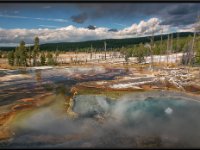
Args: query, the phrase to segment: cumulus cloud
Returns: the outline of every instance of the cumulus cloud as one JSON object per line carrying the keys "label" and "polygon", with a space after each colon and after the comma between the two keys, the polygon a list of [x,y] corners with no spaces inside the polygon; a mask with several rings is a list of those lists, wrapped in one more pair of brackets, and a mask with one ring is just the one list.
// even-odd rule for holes
{"label": "cumulus cloud", "polygon": [[134,24],[129,27],[119,30],[110,29],[105,27],[96,27],[91,30],[91,28],[76,27],[72,25],[67,26],[65,27],[52,29],[48,28],[30,29],[0,29],[0,42],[5,44],[10,43],[19,43],[20,40],[24,40],[25,42],[29,44],[33,43],[33,40],[35,36],[39,36],[41,43],[56,42],[73,42],[90,40],[105,39],[111,38],[114,39],[125,38],[129,38],[138,36],[142,36],[151,35],[153,31],[155,35],[156,34],[160,34],[162,29],[165,33],[170,30],[170,26],[164,25],[160,25],[161,20],[157,18],[152,18],[146,21],[142,21],[138,24]]}
{"label": "cumulus cloud", "polygon": [[160,20],[157,18],[152,18],[147,21],[142,20],[139,24],[134,24],[129,27],[125,28],[124,29],[119,31],[121,33],[119,34],[126,35],[135,35],[140,36],[151,35],[152,33],[157,34],[161,32],[162,29],[164,33],[165,32],[168,32],[170,30],[170,26],[166,25],[160,25],[161,20]]}
{"label": "cumulus cloud", "polygon": [[185,26],[179,29],[176,30],[179,32],[194,32],[195,30],[196,24],[192,24]]}

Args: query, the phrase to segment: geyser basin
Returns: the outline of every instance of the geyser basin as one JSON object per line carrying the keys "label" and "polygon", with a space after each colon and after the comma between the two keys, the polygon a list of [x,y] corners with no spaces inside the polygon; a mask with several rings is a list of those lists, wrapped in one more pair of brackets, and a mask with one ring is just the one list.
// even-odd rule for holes
{"label": "geyser basin", "polygon": [[[80,95],[76,97],[74,111],[78,113],[83,117],[88,118],[104,118],[104,126],[105,128],[101,130],[101,137],[104,142],[109,146],[118,147],[164,147],[200,147],[199,138],[200,140],[200,121],[199,117],[200,111],[200,103],[194,98],[184,95],[180,93],[162,91],[160,92],[153,92],[137,93],[129,94],[125,95],[117,100],[113,101],[104,96],[86,95]],[[118,139],[121,139],[121,143],[113,142]],[[106,133],[107,131],[112,132],[113,129],[113,134]],[[98,143],[97,145],[102,147],[104,146]],[[114,143],[113,145],[110,143]]]}
{"label": "geyser basin", "polygon": [[117,148],[121,147],[130,148],[139,148],[146,147],[155,148],[162,147],[171,148],[200,147],[200,121],[199,117],[200,111],[200,103],[194,98],[184,95],[181,93],[159,91],[157,92],[142,92],[126,94],[118,99],[117,100],[113,100],[108,97],[100,95],[77,95],[74,100],[75,102],[73,110],[79,114],[79,117],[75,120],[67,118],[65,111],[61,110],[60,109],[63,100],[59,99],[61,105],[58,105],[58,100],[55,104],[38,109],[22,118],[20,120],[15,126],[15,132],[16,134],[13,139],[4,143],[0,147],[13,148],[25,148],[29,147],[39,148],[43,147],[48,148],[56,147],[60,148],[79,147],[93,147],[97,148],[102,147],[110,147]]}

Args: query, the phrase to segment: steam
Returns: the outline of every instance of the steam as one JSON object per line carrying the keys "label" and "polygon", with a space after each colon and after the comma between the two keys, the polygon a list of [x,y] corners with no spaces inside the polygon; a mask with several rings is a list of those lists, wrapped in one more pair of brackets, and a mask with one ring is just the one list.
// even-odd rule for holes
{"label": "steam", "polygon": [[200,111],[199,106],[200,106],[199,102],[191,101],[194,98],[171,92],[146,92],[144,93],[134,93],[125,95],[116,100],[110,100],[107,96],[93,95],[79,95],[75,97],[75,104],[73,110],[79,114],[79,118],[74,120],[67,118],[64,109],[60,109],[61,105],[57,105],[58,101],[62,102],[62,99],[57,99],[53,105],[42,108],[33,113],[28,117],[20,121],[20,123],[15,127],[18,128],[16,136],[9,146],[14,147],[19,144],[22,147],[26,147],[30,146],[34,147],[61,147],[65,148],[72,147],[143,147],[145,142],[147,143],[153,141],[154,147],[200,147],[199,140],[200,136],[199,129],[200,124],[199,115]]}
{"label": "steam", "polygon": [[173,109],[172,109],[168,107],[165,111],[165,113],[170,115],[171,114],[173,113]]}

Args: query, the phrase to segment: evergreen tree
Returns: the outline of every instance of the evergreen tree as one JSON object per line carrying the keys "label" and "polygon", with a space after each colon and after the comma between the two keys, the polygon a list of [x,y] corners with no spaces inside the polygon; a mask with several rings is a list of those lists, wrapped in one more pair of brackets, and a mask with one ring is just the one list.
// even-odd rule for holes
{"label": "evergreen tree", "polygon": [[47,64],[50,65],[54,65],[53,55],[49,52],[47,54]]}
{"label": "evergreen tree", "polygon": [[199,66],[200,64],[200,41],[198,40],[200,40],[198,36],[198,39],[195,45],[196,54],[195,57],[195,64],[196,62]]}
{"label": "evergreen tree", "polygon": [[45,65],[46,61],[46,58],[44,52],[42,52],[41,56],[40,54],[40,59],[41,65]]}
{"label": "evergreen tree", "polygon": [[197,38],[195,45],[195,52],[196,50],[195,58],[194,58],[196,63],[199,64],[200,64],[200,40],[199,42],[200,38],[199,40],[200,26],[200,16],[198,15],[195,30],[196,36],[196,40]]}
{"label": "evergreen tree", "polygon": [[2,58],[3,54],[3,53],[0,49],[0,58]]}
{"label": "evergreen tree", "polygon": [[144,47],[142,43],[140,43],[137,50],[137,57],[136,55],[138,63],[140,63],[144,62],[145,58],[144,60]]}
{"label": "evergreen tree", "polygon": [[15,52],[15,65],[18,66],[20,65],[20,52],[19,47],[16,47]]}
{"label": "evergreen tree", "polygon": [[15,59],[14,61],[15,58],[14,51],[10,51],[8,54],[8,61],[9,65],[13,66],[14,64]]}
{"label": "evergreen tree", "polygon": [[184,46],[183,49],[184,54],[182,58],[182,63],[183,65],[187,65],[191,63],[191,58],[192,56],[191,51],[192,41],[193,43],[192,38],[193,37],[189,36],[186,41],[187,41]]}
{"label": "evergreen tree", "polygon": [[35,61],[37,61],[37,57],[39,52],[40,47],[39,46],[39,38],[37,37],[36,36],[34,42],[33,55],[33,66],[35,66],[37,62]]}
{"label": "evergreen tree", "polygon": [[25,42],[23,41],[20,42],[19,50],[20,58],[20,63],[19,61],[20,66],[27,66],[27,59],[26,61],[27,57],[27,51],[25,46]]}
{"label": "evergreen tree", "polygon": [[55,53],[55,59],[56,63],[59,61],[57,59],[60,53],[58,49],[57,49]]}
{"label": "evergreen tree", "polygon": [[33,65],[31,64],[32,56],[32,52],[30,46],[27,53],[27,54],[29,66]]}

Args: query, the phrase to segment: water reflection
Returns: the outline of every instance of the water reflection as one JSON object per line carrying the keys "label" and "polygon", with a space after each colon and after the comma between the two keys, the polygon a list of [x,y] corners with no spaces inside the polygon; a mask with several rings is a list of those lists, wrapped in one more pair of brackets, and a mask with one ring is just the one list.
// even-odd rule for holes
{"label": "water reflection", "polygon": [[20,68],[19,70],[19,74],[28,74],[28,70],[25,68]]}
{"label": "water reflection", "polygon": [[70,89],[71,88],[66,85],[60,84],[61,85],[57,85],[56,90],[56,94],[67,95],[69,94]]}
{"label": "water reflection", "polygon": [[[15,70],[4,70],[1,74],[4,79],[5,80],[1,80],[0,88],[1,88],[0,94],[1,102],[0,100],[0,105],[11,104],[16,101],[22,98],[28,98],[33,97],[39,94],[44,94],[47,92],[53,92],[59,90],[59,86],[60,86],[64,85],[69,87],[74,84],[78,82],[88,81],[93,80],[107,79],[111,79],[120,74],[117,70],[109,75],[107,77],[107,73],[109,73],[109,71],[102,67],[77,67],[63,68],[65,67],[55,68],[46,66],[44,67],[38,67],[34,68],[34,67],[30,68]],[[63,93],[67,91],[68,90],[63,90]]]}
{"label": "water reflection", "polygon": [[41,83],[42,79],[41,70],[35,70],[35,77],[37,82],[40,83]]}

